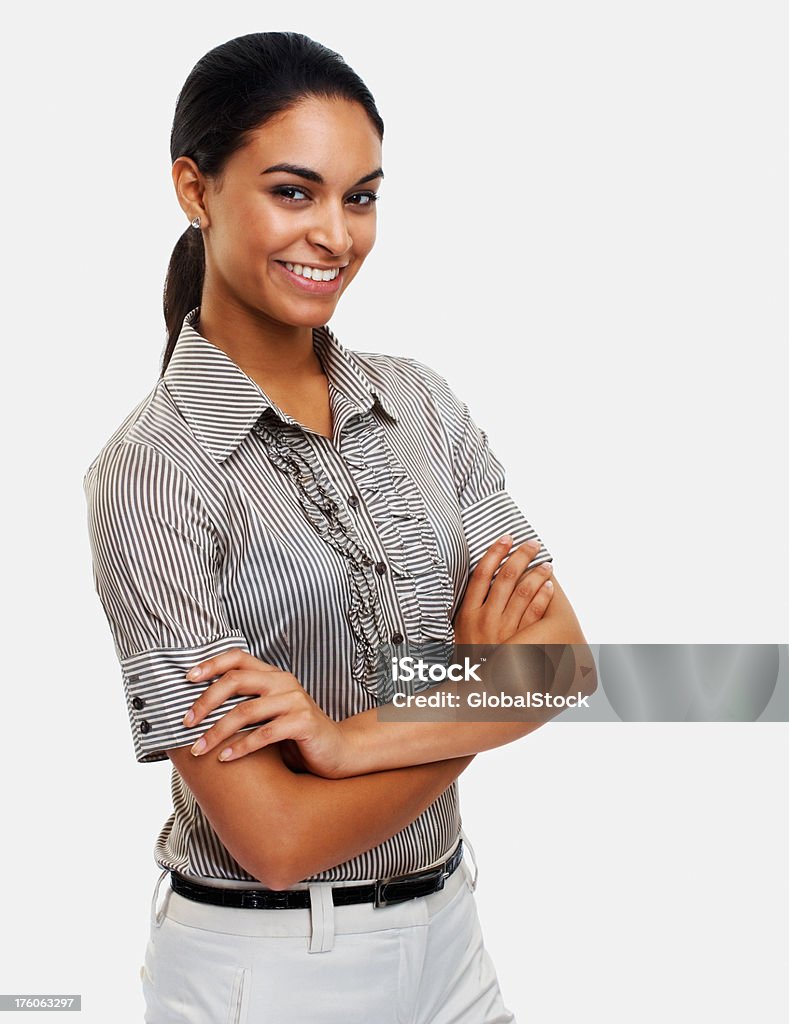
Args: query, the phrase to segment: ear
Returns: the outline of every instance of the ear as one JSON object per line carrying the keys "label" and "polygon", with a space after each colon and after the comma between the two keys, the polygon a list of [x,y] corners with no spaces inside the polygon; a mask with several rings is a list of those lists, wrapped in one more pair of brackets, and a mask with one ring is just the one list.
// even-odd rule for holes
{"label": "ear", "polygon": [[205,180],[193,159],[186,156],[180,156],[174,162],[172,168],[172,178],[178,200],[180,205],[190,222],[199,215],[201,222],[201,228],[205,229],[208,225],[208,217],[204,202]]}

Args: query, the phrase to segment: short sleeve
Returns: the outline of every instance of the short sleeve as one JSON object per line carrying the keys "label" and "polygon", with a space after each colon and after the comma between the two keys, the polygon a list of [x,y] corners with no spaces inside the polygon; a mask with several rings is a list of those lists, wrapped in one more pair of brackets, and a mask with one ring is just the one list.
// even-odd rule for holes
{"label": "short sleeve", "polygon": [[472,419],[468,405],[457,396],[443,377],[431,368],[415,360],[409,360],[425,374],[445,428],[451,446],[455,484],[465,535],[468,543],[470,562],[469,571],[473,570],[489,546],[506,532],[513,536],[513,548],[529,540],[537,539],[541,546],[527,569],[554,559],[526,516],[508,492],[504,467],[491,449],[487,433]]}
{"label": "short sleeve", "polygon": [[182,724],[184,714],[210,682],[189,683],[184,675],[194,663],[236,647],[249,651],[246,636],[230,622],[215,587],[221,546],[203,500],[191,482],[173,462],[150,446],[124,441],[101,454],[88,468],[82,484],[86,495],[94,583],[110,627],[120,665],[136,760],[143,763],[167,759],[166,748],[191,745],[207,728],[247,697],[236,695],[191,729]]}

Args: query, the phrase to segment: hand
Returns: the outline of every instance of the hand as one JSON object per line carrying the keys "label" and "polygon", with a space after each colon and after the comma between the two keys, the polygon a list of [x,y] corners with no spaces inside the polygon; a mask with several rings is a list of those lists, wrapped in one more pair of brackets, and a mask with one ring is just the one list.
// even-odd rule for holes
{"label": "hand", "polygon": [[[208,713],[219,707],[231,696],[245,694],[260,696],[241,702],[207,730],[192,748],[192,753],[199,756],[224,743],[229,737],[234,736],[232,747],[224,748],[219,755],[221,761],[235,760],[272,743],[282,742],[283,762],[293,771],[307,770],[327,778],[342,777],[348,745],[338,723],[325,714],[293,675],[260,660],[237,647],[193,666],[186,679],[195,682],[219,676],[195,702],[183,719],[187,727],[197,725]],[[235,736],[243,726],[264,721],[257,730]]]}
{"label": "hand", "polygon": [[526,572],[526,567],[541,548],[537,540],[519,546],[500,569],[494,581],[493,574],[510,548],[511,540],[508,536],[492,544],[472,572],[463,600],[454,620],[455,644],[501,644],[518,632],[542,618],[553,596],[553,585],[550,579],[552,566],[549,561]]}

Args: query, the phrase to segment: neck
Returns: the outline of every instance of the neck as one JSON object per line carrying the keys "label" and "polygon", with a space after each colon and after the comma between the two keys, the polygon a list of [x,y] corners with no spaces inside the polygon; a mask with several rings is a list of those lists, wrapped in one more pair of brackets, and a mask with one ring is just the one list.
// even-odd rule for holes
{"label": "neck", "polygon": [[221,349],[245,372],[255,380],[275,382],[286,379],[292,383],[300,377],[306,378],[322,372],[319,361],[314,351],[311,326],[293,326],[272,320],[257,311],[245,310],[204,294],[200,308],[198,330],[203,337]]}

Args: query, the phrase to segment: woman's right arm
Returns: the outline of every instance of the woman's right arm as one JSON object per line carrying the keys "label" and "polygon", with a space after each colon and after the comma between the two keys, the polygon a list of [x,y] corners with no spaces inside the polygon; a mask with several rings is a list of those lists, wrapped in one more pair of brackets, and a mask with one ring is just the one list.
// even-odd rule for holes
{"label": "woman's right arm", "polygon": [[454,781],[473,759],[472,755],[341,779],[326,779],[307,773],[292,773],[282,761],[278,743],[231,762],[219,762],[217,749],[201,757],[194,757],[187,745],[166,751],[226,848],[244,869],[269,888],[283,889],[379,845],[414,820]]}
{"label": "woman's right arm", "polygon": [[453,781],[472,759],[471,755],[336,780],[289,771],[276,745],[235,761],[219,762],[217,750],[196,758],[189,752],[195,736],[181,721],[197,692],[184,676],[190,666],[233,647],[250,648],[247,641],[230,620],[216,583],[223,553],[218,534],[202,495],[177,463],[160,451],[141,442],[125,441],[106,450],[90,467],[84,479],[96,587],[111,628],[123,675],[137,759],[142,762],[168,755],[229,851],[245,869],[267,887],[282,888],[379,845],[418,817]]}

